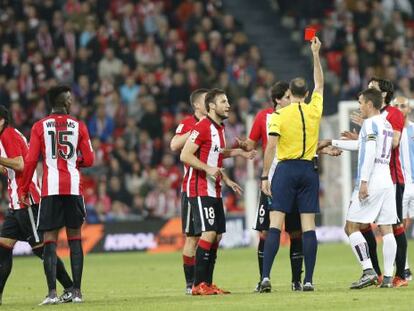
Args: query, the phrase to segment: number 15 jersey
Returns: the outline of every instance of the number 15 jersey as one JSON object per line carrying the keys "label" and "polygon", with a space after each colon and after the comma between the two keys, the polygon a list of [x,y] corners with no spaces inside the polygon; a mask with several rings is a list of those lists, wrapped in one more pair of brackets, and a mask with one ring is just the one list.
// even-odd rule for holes
{"label": "number 15 jersey", "polygon": [[52,114],[47,117],[35,123],[32,128],[28,154],[25,159],[25,165],[22,182],[22,192],[27,193],[28,185],[36,167],[40,153],[43,159],[43,171],[41,197],[56,195],[82,195],[82,189],[81,176],[79,171],[79,167],[87,167],[92,165],[94,160],[94,155],[87,128],[84,123],[66,114]]}

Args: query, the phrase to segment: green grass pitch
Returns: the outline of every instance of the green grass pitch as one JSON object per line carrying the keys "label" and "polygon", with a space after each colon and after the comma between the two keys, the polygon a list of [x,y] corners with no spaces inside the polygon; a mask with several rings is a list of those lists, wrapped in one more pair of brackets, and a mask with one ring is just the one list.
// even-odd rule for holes
{"label": "green grass pitch", "polygon": [[[288,260],[288,248],[281,248],[272,271],[273,292],[269,294],[256,294],[251,292],[258,280],[257,271],[256,251],[251,249],[220,250],[215,275],[215,283],[224,288],[232,291],[231,295],[224,296],[194,297],[184,295],[184,277],[182,272],[181,253],[167,254],[122,253],[116,254],[92,254],[85,257],[83,291],[85,302],[77,305],[71,304],[38,307],[37,305],[46,294],[46,284],[41,263],[37,258],[15,258],[13,269],[3,296],[2,310],[34,310],[42,308],[49,310],[153,310],[157,311],[164,310],[172,311],[177,310],[276,310],[286,311],[291,310],[376,310],[414,310],[414,280],[407,288],[395,289],[370,288],[351,291],[347,287],[360,276],[361,271],[349,246],[342,244],[321,244],[319,248],[314,280],[316,292],[290,292],[290,268]],[[409,248],[410,257],[414,267],[414,243],[410,241]],[[69,262],[65,259],[66,267],[70,269]],[[380,243],[379,250],[383,247]]]}

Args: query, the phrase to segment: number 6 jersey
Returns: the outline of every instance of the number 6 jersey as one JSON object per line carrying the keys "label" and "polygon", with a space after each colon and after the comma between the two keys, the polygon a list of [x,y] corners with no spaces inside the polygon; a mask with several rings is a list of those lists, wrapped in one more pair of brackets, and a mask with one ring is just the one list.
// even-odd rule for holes
{"label": "number 6 jersey", "polygon": [[84,123],[66,114],[52,114],[47,117],[35,123],[32,128],[28,154],[26,156],[21,191],[26,194],[32,177],[41,153],[43,161],[43,171],[41,197],[55,195],[82,195],[82,189],[81,176],[79,171],[79,167],[87,167],[92,165],[94,160],[94,155],[87,128]]}

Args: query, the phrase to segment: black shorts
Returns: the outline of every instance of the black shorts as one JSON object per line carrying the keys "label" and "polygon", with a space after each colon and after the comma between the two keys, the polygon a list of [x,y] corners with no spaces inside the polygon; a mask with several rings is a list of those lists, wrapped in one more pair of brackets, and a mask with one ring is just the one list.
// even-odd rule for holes
{"label": "black shorts", "polygon": [[82,225],[86,216],[86,213],[84,203],[83,196],[79,195],[53,195],[51,196],[47,196],[42,198],[40,203],[38,225],[38,230],[43,231],[51,231],[65,227],[73,229],[79,229]]}
{"label": "black shorts", "polygon": [[397,214],[399,221],[399,223],[402,223],[403,219],[403,197],[405,186],[404,184],[398,184],[398,182],[395,186],[396,198],[396,202]]}
{"label": "black shorts", "polygon": [[27,208],[16,210],[8,210],[8,211],[3,224],[0,235],[1,237],[21,241],[28,242],[32,247],[43,242],[42,235],[36,230],[36,225],[38,210],[39,209],[38,205],[33,205],[31,209]]}
{"label": "black shorts", "polygon": [[181,197],[181,212],[182,228],[182,232],[187,236],[199,236],[194,233],[194,215],[191,208],[186,192],[182,192]]}
{"label": "black shorts", "polygon": [[286,214],[292,213],[296,207],[299,213],[319,213],[319,176],[312,161],[302,160],[286,160],[278,163],[271,184],[272,195],[274,198],[269,209],[282,212]]}
{"label": "black shorts", "polygon": [[[268,231],[270,223],[269,210],[270,205],[271,207],[271,198],[262,192],[261,192],[258,210],[257,209],[255,227],[252,229],[259,231]],[[291,213],[285,215],[285,231],[289,232],[289,233],[297,231],[301,231],[301,223],[300,216],[297,210],[294,208]]]}
{"label": "black shorts", "polygon": [[189,199],[194,219],[194,232],[197,236],[203,232],[214,231],[218,234],[224,233],[226,230],[226,226],[224,210],[222,198],[206,197],[194,197]]}

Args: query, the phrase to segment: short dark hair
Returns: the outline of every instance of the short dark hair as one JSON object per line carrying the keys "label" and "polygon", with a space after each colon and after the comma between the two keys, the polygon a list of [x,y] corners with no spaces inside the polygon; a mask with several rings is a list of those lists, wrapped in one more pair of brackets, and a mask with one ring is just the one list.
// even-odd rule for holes
{"label": "short dark hair", "polygon": [[8,126],[11,122],[11,117],[9,111],[4,105],[0,105],[0,119],[4,119],[5,121],[5,123],[4,128]]}
{"label": "short dark hair", "polygon": [[205,99],[205,106],[208,113],[210,110],[209,103],[215,103],[216,99],[217,96],[226,94],[222,89],[214,88],[207,92]]}
{"label": "short dark hair", "polygon": [[271,87],[270,92],[270,96],[273,104],[276,106],[276,100],[280,100],[284,96],[286,92],[289,88],[289,84],[287,82],[283,81],[278,81],[280,82],[277,82]]}
{"label": "short dark hair", "polygon": [[289,87],[291,92],[293,96],[304,97],[305,97],[307,92],[308,92],[308,87],[306,82],[304,78],[300,77],[293,79],[290,82]]}
{"label": "short dark hair", "polygon": [[209,90],[205,88],[200,88],[193,91],[190,96],[190,103],[193,109],[194,109],[194,103],[198,100],[200,96],[206,93],[208,93]]}
{"label": "short dark hair", "polygon": [[389,105],[394,95],[394,86],[392,82],[390,80],[378,78],[376,77],[372,77],[369,82],[369,83],[373,82],[377,82],[381,92],[385,92],[386,94],[384,101],[386,105]]}
{"label": "short dark hair", "polygon": [[59,85],[51,88],[47,91],[47,99],[48,103],[52,109],[54,108],[58,108],[63,107],[61,108],[66,108],[64,99],[62,96],[63,93],[70,92],[71,90],[70,86],[64,85]]}
{"label": "short dark hair", "polygon": [[382,93],[376,89],[370,88],[369,88],[364,90],[358,95],[363,96],[363,97],[366,101],[370,101],[372,102],[375,109],[380,110],[382,106]]}

